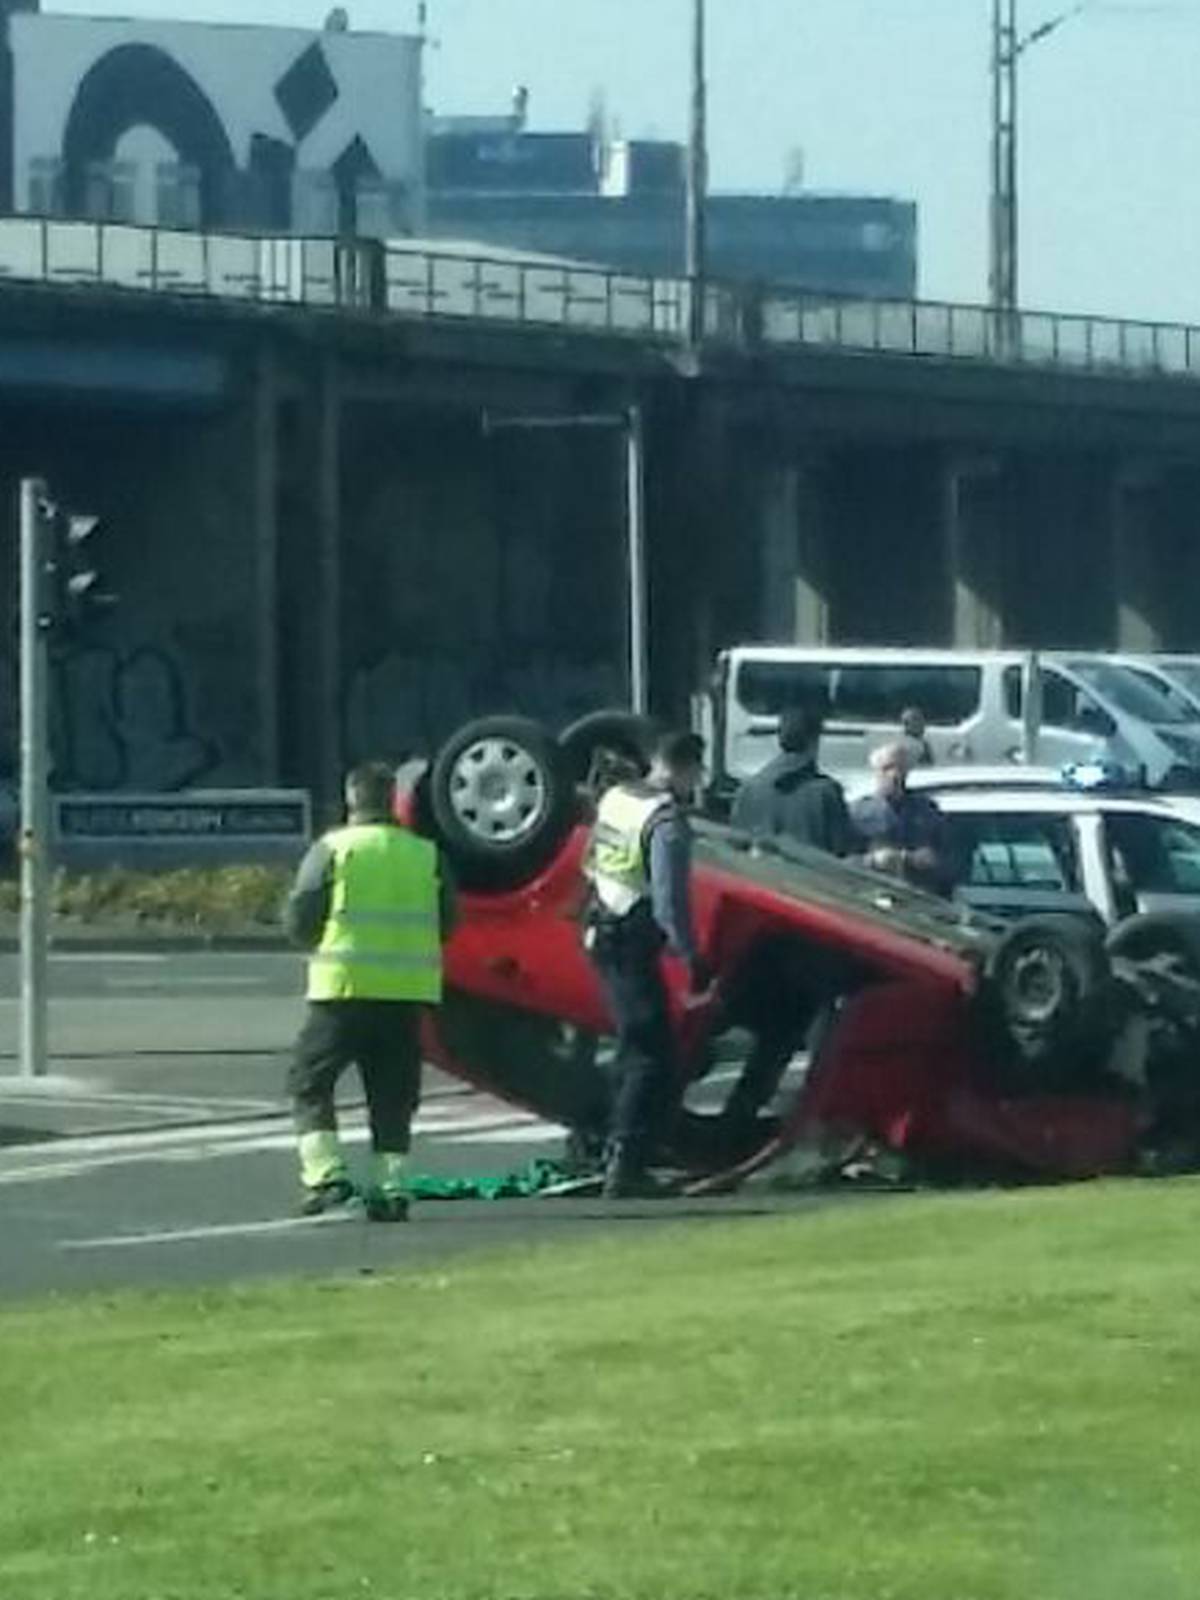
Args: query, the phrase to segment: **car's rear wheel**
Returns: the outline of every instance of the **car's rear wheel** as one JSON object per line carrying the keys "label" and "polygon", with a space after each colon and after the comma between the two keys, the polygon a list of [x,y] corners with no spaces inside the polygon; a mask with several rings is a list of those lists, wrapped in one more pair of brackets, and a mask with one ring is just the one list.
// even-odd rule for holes
{"label": "car's rear wheel", "polygon": [[1089,1016],[1095,1015],[1095,1003],[1108,985],[1110,970],[1101,934],[1089,922],[1063,917],[1033,917],[1024,919],[1005,934],[988,963],[989,987],[1006,1036],[1021,1058],[1032,1062],[1083,1040]]}
{"label": "car's rear wheel", "polygon": [[651,719],[632,712],[617,710],[606,710],[588,714],[565,729],[559,737],[559,745],[571,780],[576,784],[594,786],[604,776],[600,771],[606,757],[616,757],[618,762],[642,775],[648,770],[658,729]]}
{"label": "car's rear wheel", "polygon": [[574,792],[556,743],[539,724],[523,717],[495,717],[480,719],[462,727],[438,753],[430,778],[429,797],[434,823],[463,886],[495,889],[515,886],[536,873],[552,858],[574,820]]}

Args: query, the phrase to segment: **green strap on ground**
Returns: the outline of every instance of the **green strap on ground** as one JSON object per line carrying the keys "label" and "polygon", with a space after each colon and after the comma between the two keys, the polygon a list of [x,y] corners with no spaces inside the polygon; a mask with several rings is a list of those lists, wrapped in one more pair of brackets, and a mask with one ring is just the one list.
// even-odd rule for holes
{"label": "green strap on ground", "polygon": [[569,1180],[574,1174],[563,1164],[545,1159],[530,1161],[524,1168],[500,1175],[473,1174],[451,1177],[415,1173],[406,1180],[405,1187],[410,1199],[419,1200],[499,1200],[534,1196],[555,1185]]}

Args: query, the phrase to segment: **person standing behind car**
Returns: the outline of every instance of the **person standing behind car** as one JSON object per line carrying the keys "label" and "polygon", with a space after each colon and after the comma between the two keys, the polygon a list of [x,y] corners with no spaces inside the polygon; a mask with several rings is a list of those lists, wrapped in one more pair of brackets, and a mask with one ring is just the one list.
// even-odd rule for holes
{"label": "person standing behind car", "polygon": [[289,1075],[303,1190],[302,1215],[315,1216],[345,1206],[357,1198],[339,1142],[334,1097],[337,1081],[351,1062],[357,1065],[364,1085],[375,1167],[365,1199],[369,1219],[395,1223],[407,1219],[405,1170],[420,1089],[419,1014],[421,1007],[440,1003],[442,991],[442,946],[453,924],[453,894],[436,846],[393,821],[394,771],[383,763],[366,763],[350,772],[345,787],[348,821],[315,843],[301,864],[284,912],[284,924],[293,942],[308,949],[307,1015]]}
{"label": "person standing behind car", "polygon": [[686,809],[702,776],[703,742],[694,734],[677,732],[660,741],[646,779],[624,780],[609,787],[600,799],[584,869],[592,890],[584,938],[616,1020],[619,1081],[609,1135],[603,1191],[607,1198],[651,1197],[660,1191],[647,1168],[669,1120],[680,1083],[660,956],[667,948],[688,965],[692,993],[702,993],[710,984],[708,969],[699,954],[690,906],[691,832]]}
{"label": "person standing behind car", "polygon": [[863,859],[869,867],[896,876],[930,892],[948,897],[954,888],[954,877],[945,821],[934,800],[907,788],[908,775],[914,764],[912,746],[904,739],[884,745],[873,752],[870,759],[876,782],[876,792],[857,801],[851,809],[851,819],[862,841]]}
{"label": "person standing behind car", "polygon": [[[730,1019],[749,1029],[754,1041],[741,1073],[727,1099],[723,1116],[734,1137],[753,1126],[760,1111],[773,1098],[794,1055],[801,1049],[822,1007],[824,987],[822,961],[811,951],[800,952],[786,939],[766,938],[754,948],[728,998]],[[852,854],[856,840],[842,786],[818,768],[818,753],[825,720],[820,708],[810,705],[785,711],[779,729],[780,754],[740,788],[732,813],[732,825],[758,839],[785,839],[841,857]]]}
{"label": "person standing behind car", "polygon": [[735,800],[731,819],[734,827],[761,839],[782,837],[841,857],[850,853],[854,837],[844,793],[838,781],[818,770],[818,752],[824,725],[823,713],[816,707],[797,707],[782,714],[778,735],[780,752],[768,765],[742,785]]}
{"label": "person standing behind car", "polygon": [[916,706],[909,706],[902,711],[900,720],[902,734],[912,744],[914,756],[913,766],[931,766],[936,763],[932,747],[927,735],[927,721],[923,710]]}

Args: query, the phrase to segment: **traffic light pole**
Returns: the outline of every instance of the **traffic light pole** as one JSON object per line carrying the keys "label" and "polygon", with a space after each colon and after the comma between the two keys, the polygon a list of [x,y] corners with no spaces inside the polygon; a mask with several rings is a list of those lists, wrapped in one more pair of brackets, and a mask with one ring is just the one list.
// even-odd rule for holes
{"label": "traffic light pole", "polygon": [[42,1077],[47,1071],[47,992],[50,874],[49,847],[49,637],[46,624],[47,526],[42,510],[47,490],[39,480],[27,479],[20,486],[20,639],[21,803],[20,996],[21,1002],[20,1071],[23,1078]]}

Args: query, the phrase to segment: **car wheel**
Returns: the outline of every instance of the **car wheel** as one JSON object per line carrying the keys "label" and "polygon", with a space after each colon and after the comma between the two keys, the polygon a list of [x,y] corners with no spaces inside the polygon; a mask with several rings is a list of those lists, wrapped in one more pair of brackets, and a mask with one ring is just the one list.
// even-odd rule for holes
{"label": "car wheel", "polygon": [[559,737],[559,744],[570,779],[576,784],[594,787],[600,775],[597,771],[598,763],[605,753],[611,753],[643,775],[648,771],[658,730],[652,719],[631,712],[611,710],[592,713],[571,724]]}
{"label": "car wheel", "polygon": [[465,724],[438,753],[430,776],[429,801],[437,832],[463,886],[494,889],[515,886],[539,871],[552,857],[574,821],[574,793],[556,744],[540,725],[526,718],[497,716]]}
{"label": "car wheel", "polygon": [[1175,975],[1200,983],[1200,917],[1183,913],[1160,912],[1134,915],[1119,923],[1108,935],[1107,949],[1110,956],[1138,963],[1153,963],[1164,967]]}
{"label": "car wheel", "polygon": [[1026,1060],[1049,1053],[1082,1034],[1091,1005],[1108,985],[1109,966],[1101,933],[1086,922],[1054,917],[1026,918],[1004,934],[988,965],[989,983],[1006,1035]]}

